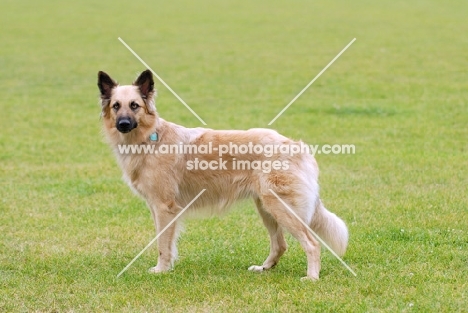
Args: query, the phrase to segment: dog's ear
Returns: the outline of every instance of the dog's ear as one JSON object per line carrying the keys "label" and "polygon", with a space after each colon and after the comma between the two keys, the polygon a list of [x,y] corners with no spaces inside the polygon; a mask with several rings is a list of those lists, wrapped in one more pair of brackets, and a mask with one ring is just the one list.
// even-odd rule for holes
{"label": "dog's ear", "polygon": [[149,70],[144,70],[135,81],[133,85],[138,87],[140,91],[142,97],[145,101],[147,108],[149,112],[154,112],[155,110],[154,99],[154,92],[155,94],[154,86],[154,82],[152,72]]}
{"label": "dog's ear", "polygon": [[134,83],[135,86],[138,86],[143,98],[147,99],[152,97],[154,90],[154,83],[152,74],[150,70],[144,70],[139,76]]}
{"label": "dog's ear", "polygon": [[103,107],[108,104],[109,100],[110,101],[112,90],[114,88],[118,85],[117,84],[106,72],[100,71],[98,73],[98,85],[101,95],[101,102]]}

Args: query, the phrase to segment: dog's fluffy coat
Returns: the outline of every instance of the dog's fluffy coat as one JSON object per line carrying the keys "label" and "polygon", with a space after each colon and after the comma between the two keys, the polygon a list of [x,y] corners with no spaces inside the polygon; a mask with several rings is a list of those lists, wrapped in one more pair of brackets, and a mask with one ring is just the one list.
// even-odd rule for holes
{"label": "dog's fluffy coat", "polygon": [[[283,236],[283,229],[288,231],[299,241],[307,256],[307,279],[318,279],[320,268],[320,245],[310,233],[268,189],[272,190],[339,255],[344,255],[348,242],[348,231],[344,222],[325,208],[319,198],[318,169],[315,159],[309,154],[296,154],[292,156],[283,154],[276,154],[269,158],[261,154],[239,155],[223,154],[223,160],[227,160],[227,170],[187,170],[187,162],[195,159],[211,161],[220,159],[217,154],[121,154],[117,146],[128,144],[192,144],[199,145],[211,143],[213,147],[229,143],[240,145],[250,143],[263,145],[270,144],[292,144],[297,143],[272,130],[266,129],[252,129],[245,131],[228,130],[220,131],[203,128],[186,128],[166,121],[159,117],[154,104],[154,84],[151,72],[147,70],[142,72],[133,85],[120,86],[104,72],[98,73],[98,85],[101,95],[102,114],[104,133],[115,153],[125,180],[134,191],[145,199],[150,209],[156,229],[162,230],[202,189],[207,189],[191,206],[189,210],[209,210],[213,212],[224,210],[238,199],[253,198],[259,213],[270,235],[270,254],[261,266],[253,265],[249,269],[255,271],[261,271],[269,269],[276,265],[287,246]],[[154,273],[170,270],[177,255],[176,240],[180,221],[176,220],[158,239],[159,258],[156,266],[149,270]],[[260,170],[233,170],[232,163],[235,158],[251,161],[277,160],[289,162],[289,170],[273,170],[267,174]],[[156,132],[159,140],[153,142],[148,138]]]}

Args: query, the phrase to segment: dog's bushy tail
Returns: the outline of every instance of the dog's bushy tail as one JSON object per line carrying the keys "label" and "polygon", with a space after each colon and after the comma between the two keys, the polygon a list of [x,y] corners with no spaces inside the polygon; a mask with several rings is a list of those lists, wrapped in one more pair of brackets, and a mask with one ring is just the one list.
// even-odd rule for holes
{"label": "dog's bushy tail", "polygon": [[317,206],[310,226],[314,232],[316,232],[318,236],[327,243],[334,252],[340,256],[344,255],[348,244],[348,230],[346,224],[336,215],[332,213],[325,208],[320,200]]}

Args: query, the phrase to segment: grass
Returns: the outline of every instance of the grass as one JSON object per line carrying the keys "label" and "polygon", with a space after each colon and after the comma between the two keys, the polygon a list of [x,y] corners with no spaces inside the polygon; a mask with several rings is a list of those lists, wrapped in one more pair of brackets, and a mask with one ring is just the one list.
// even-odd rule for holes
{"label": "grass", "polygon": [[[215,311],[284,312],[450,312],[466,310],[468,283],[467,145],[468,105],[467,42],[466,1],[337,1],[333,2],[227,1],[129,2],[119,1],[81,2],[5,0],[1,4],[2,44],[0,55],[1,126],[0,139],[0,312],[142,312],[146,311],[195,312]],[[356,144],[356,155],[317,155],[321,171],[321,194],[325,204],[347,222],[352,236],[345,260],[358,274],[355,279],[327,251],[322,254],[321,280],[315,284],[298,281],[305,273],[305,255],[293,238],[287,237],[291,247],[275,270],[259,275],[246,271],[249,265],[263,261],[268,252],[268,238],[251,202],[240,202],[227,217],[189,220],[179,243],[180,259],[172,273],[156,276],[145,273],[157,260],[154,247],[140,258],[119,280],[115,276],[155,235],[149,212],[141,200],[132,195],[120,178],[120,172],[100,133],[97,70],[103,70],[127,84],[144,68],[116,38],[121,37],[214,129],[263,127],[355,36],[358,41],[272,125],[281,133],[314,144]],[[158,110],[165,119],[194,128],[201,124],[159,83]]]}

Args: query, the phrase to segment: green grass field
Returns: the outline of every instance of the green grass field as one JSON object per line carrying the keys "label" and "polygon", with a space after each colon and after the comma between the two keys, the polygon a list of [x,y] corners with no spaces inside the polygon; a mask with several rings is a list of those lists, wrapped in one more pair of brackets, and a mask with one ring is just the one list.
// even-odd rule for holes
{"label": "green grass field", "polygon": [[[466,312],[468,300],[468,76],[467,1],[290,1],[88,1],[47,1],[3,0],[0,6],[1,29],[0,66],[0,197],[0,312],[430,312]],[[267,233],[250,201],[239,203],[227,216],[186,221],[186,230],[179,241],[180,258],[172,272],[157,277],[146,272],[156,262],[157,251],[154,245],[118,280],[115,275],[155,236],[149,211],[121,180],[121,173],[108,146],[103,141],[99,116],[97,72],[102,69],[126,85],[145,67],[116,39],[121,36],[213,129],[264,127],[353,37],[358,40],[271,126],[283,134],[313,144],[355,144],[355,155],[318,155],[322,198],[327,207],[347,221],[351,238],[344,260],[358,273],[355,278],[327,251],[323,250],[320,282],[300,282],[306,268],[305,254],[292,236],[288,236],[289,249],[275,269],[262,275],[246,271],[250,264],[260,264],[268,254]],[[191,128],[203,125],[158,81],[158,112],[166,119]]]}

